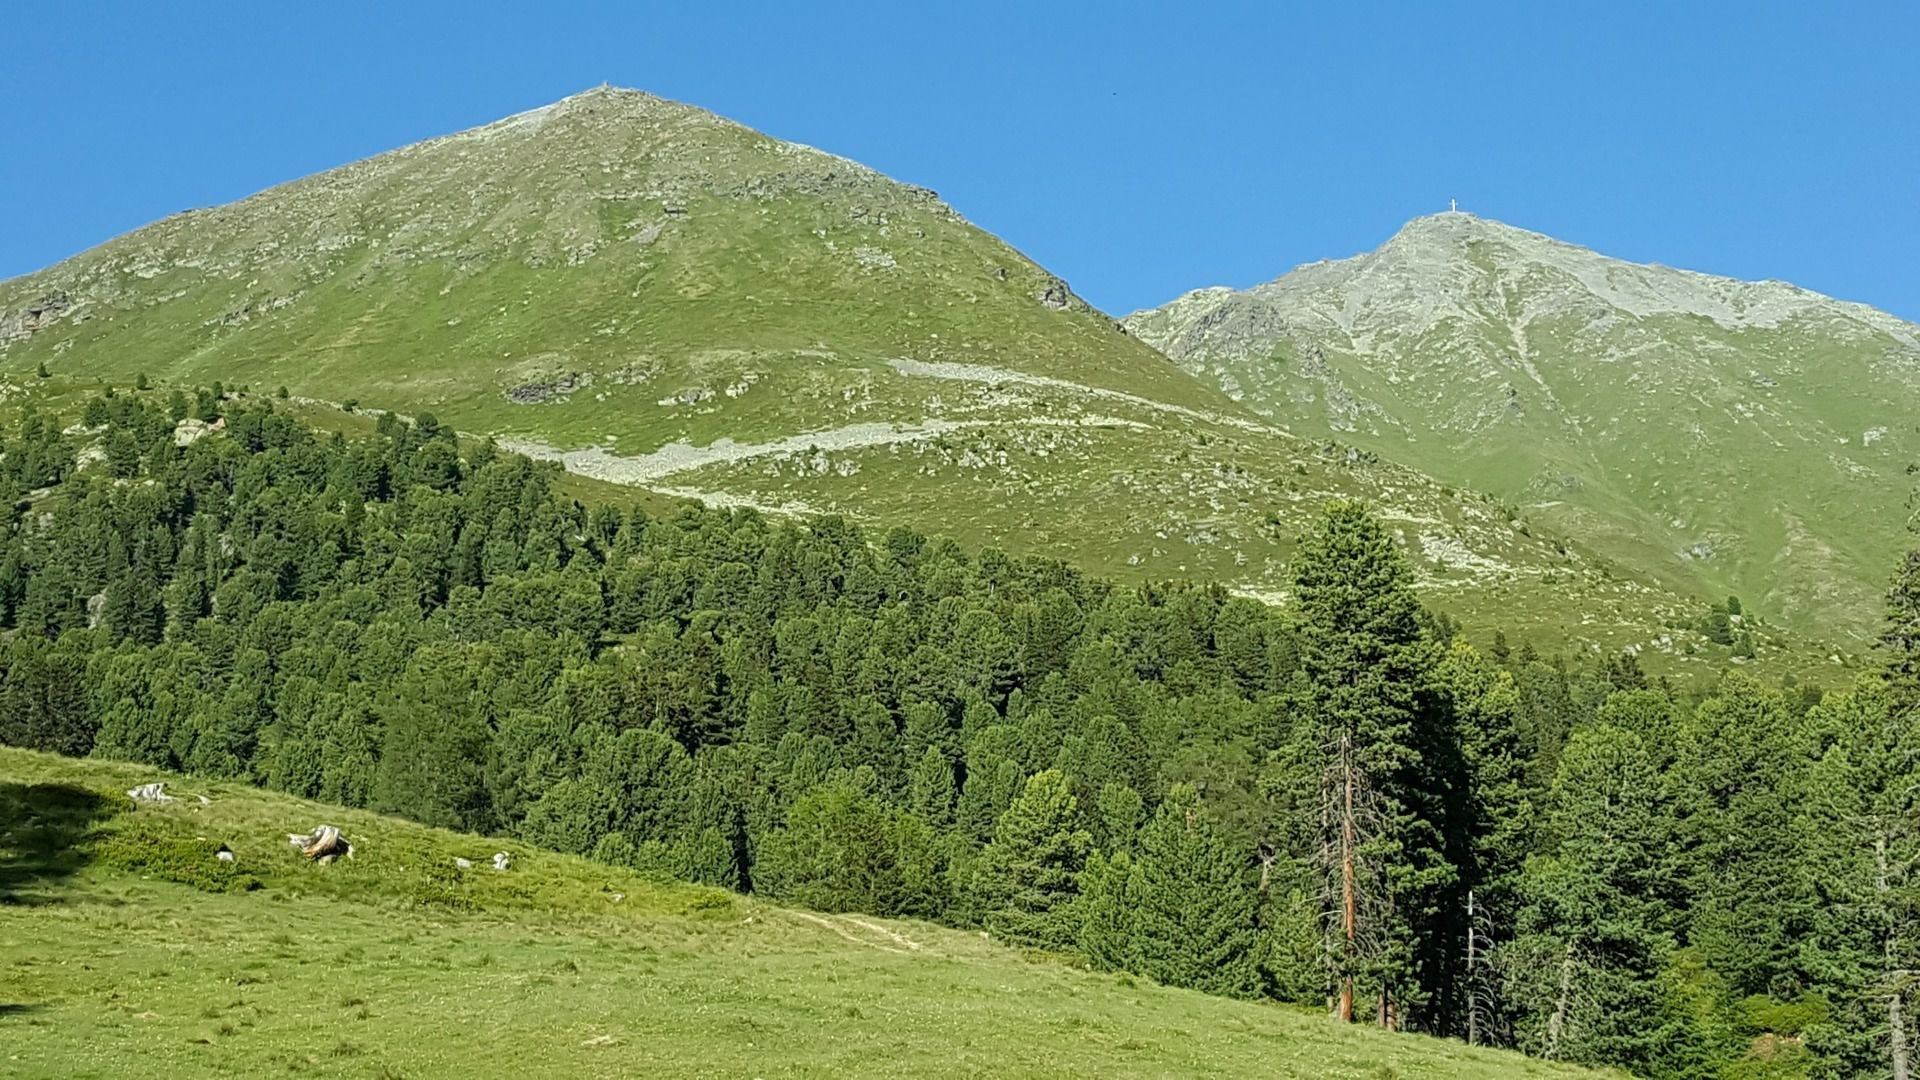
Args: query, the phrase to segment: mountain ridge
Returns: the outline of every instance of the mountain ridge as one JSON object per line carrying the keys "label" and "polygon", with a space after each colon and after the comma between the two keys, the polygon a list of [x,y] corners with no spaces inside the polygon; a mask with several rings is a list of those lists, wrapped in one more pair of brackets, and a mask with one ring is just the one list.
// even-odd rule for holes
{"label": "mountain ridge", "polygon": [[[1462,212],[1415,219],[1372,253],[1309,264],[1248,290],[1201,289],[1123,320],[1132,332],[1262,415],[1285,418],[1303,434],[1341,437],[1439,476],[1533,505],[1572,535],[1599,537],[1601,549],[1685,589],[1740,592],[1807,628],[1865,639],[1876,610],[1881,578],[1898,543],[1894,504],[1905,491],[1900,469],[1920,445],[1905,417],[1919,409],[1920,328],[1876,309],[1781,282],[1752,282],[1609,258],[1589,249]],[[1767,514],[1725,512],[1710,505],[1747,492],[1791,492]]]}
{"label": "mountain ridge", "polygon": [[1562,267],[1578,264],[1583,272],[1624,271],[1641,277],[1685,282],[1696,286],[1695,294],[1717,290],[1761,297],[1777,306],[1754,316],[1711,301],[1688,306],[1653,296],[1633,297],[1583,276],[1582,280],[1598,295],[1606,295],[1622,309],[1638,315],[1696,313],[1726,327],[1775,326],[1786,317],[1826,306],[1851,315],[1920,350],[1920,326],[1867,304],[1833,297],[1782,279],[1748,280],[1654,262],[1635,262],[1606,255],[1598,250],[1464,211],[1445,211],[1413,218],[1376,250],[1342,258],[1322,259],[1303,263],[1275,278],[1243,288],[1215,285],[1190,290],[1160,306],[1136,310],[1121,319],[1123,323],[1144,318],[1188,299],[1269,294],[1364,264],[1387,254],[1413,249],[1429,255],[1437,237],[1452,241],[1463,235],[1471,242],[1495,239],[1532,248],[1533,259],[1545,262],[1542,253],[1553,253]]}
{"label": "mountain ridge", "polygon": [[1211,379],[1197,378],[1073,294],[1065,283],[922,188],[644,92],[604,88],[267,189],[233,204],[169,217],[0,289],[0,373],[129,386],[142,374],[164,385],[285,387],[291,398],[423,415],[612,483],[735,506],[838,514],[1056,558],[1127,579],[1206,576],[1254,596],[1284,595],[1292,543],[1329,499],[1355,498],[1388,510],[1432,598],[1470,623],[1605,649],[1651,649],[1682,665],[1706,663],[1714,652],[1673,629],[1706,601],[1531,528],[1510,509],[1275,414],[1259,415]]}

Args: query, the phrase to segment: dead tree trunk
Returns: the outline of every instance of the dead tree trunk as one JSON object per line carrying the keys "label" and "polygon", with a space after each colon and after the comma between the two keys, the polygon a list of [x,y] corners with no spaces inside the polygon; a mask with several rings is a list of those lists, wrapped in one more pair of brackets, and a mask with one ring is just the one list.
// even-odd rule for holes
{"label": "dead tree trunk", "polygon": [[1352,1022],[1354,1014],[1354,988],[1353,969],[1358,953],[1357,834],[1356,781],[1350,736],[1342,736],[1340,770],[1341,768],[1342,808],[1340,816],[1341,926],[1343,949],[1337,1016],[1342,1022]]}
{"label": "dead tree trunk", "polygon": [[[1894,935],[1889,933],[1883,941],[1883,965],[1886,970],[1891,1080],[1911,1080],[1911,1067],[1904,1004],[1904,997],[1908,975],[1895,955]],[[1878,901],[1883,910],[1892,910],[1889,846],[1886,831],[1882,828],[1875,837],[1876,878],[1875,887]]]}
{"label": "dead tree trunk", "polygon": [[1910,1080],[1909,1048],[1907,1042],[1906,1022],[1903,1013],[1903,991],[1897,984],[1889,993],[1888,1008],[1890,1039],[1891,1075],[1893,1080]]}
{"label": "dead tree trunk", "polygon": [[1559,986],[1554,1010],[1549,1020],[1547,1042],[1543,1055],[1547,1059],[1555,1059],[1559,1056],[1561,1041],[1566,1032],[1571,1008],[1575,963],[1573,947],[1570,943],[1566,948],[1560,967]]}
{"label": "dead tree trunk", "polygon": [[1470,1046],[1479,1045],[1478,986],[1477,964],[1478,926],[1476,916],[1476,899],[1474,891],[1470,889],[1467,895],[1467,945],[1466,956],[1467,996],[1467,1041]]}

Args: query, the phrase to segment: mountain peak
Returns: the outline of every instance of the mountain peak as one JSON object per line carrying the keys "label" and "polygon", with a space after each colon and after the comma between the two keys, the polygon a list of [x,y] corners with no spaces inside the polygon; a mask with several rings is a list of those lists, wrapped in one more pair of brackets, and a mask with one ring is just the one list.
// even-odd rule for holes
{"label": "mountain peak", "polygon": [[[1869,626],[1876,611],[1880,563],[1851,561],[1861,549],[1892,550],[1905,462],[1911,459],[1915,372],[1920,371],[1920,328],[1863,305],[1841,302],[1783,282],[1750,282],[1623,260],[1473,214],[1450,212],[1414,218],[1374,252],[1307,265],[1251,289],[1198,291],[1125,321],[1137,337],[1290,428],[1418,463],[1445,480],[1564,514],[1576,531],[1624,550],[1663,553],[1659,569],[1709,595],[1733,590],[1805,625]],[[1785,535],[1795,558],[1774,558],[1751,538]],[[1728,498],[1740,490],[1766,491],[1764,499]]]}
{"label": "mountain peak", "polygon": [[1443,238],[1457,241],[1493,237],[1516,239],[1523,238],[1558,243],[1549,237],[1496,220],[1461,210],[1449,210],[1412,218],[1399,229],[1387,243],[1425,238]]}
{"label": "mountain peak", "polygon": [[601,84],[541,105],[475,127],[394,151],[400,153],[450,142],[472,141],[507,134],[530,135],[544,131],[551,122],[566,121],[574,125],[569,132],[577,136],[595,132],[616,138],[632,128],[643,128],[663,122],[682,121],[746,132],[746,128],[692,105],[667,99],[642,90]]}
{"label": "mountain peak", "polygon": [[[1174,303],[1191,308],[1202,297],[1215,304],[1241,302],[1291,310],[1295,316],[1332,305],[1331,320],[1349,332],[1372,323],[1419,331],[1449,319],[1533,321],[1570,315],[1587,322],[1656,317],[1704,318],[1727,330],[1776,327],[1800,318],[1851,324],[1860,332],[1882,333],[1911,349],[1920,350],[1920,328],[1865,305],[1841,301],[1780,281],[1747,281],[1650,263],[1631,262],[1500,221],[1457,210],[1415,217],[1375,251],[1344,259],[1311,263],[1242,293],[1189,294]],[[1496,313],[1483,310],[1490,297],[1498,300]]]}

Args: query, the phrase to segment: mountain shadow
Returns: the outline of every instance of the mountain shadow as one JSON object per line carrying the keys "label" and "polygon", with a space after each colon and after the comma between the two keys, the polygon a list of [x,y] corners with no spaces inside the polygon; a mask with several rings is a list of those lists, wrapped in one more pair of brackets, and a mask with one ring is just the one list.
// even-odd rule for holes
{"label": "mountain shadow", "polygon": [[59,902],[59,886],[88,863],[93,855],[87,842],[98,824],[111,816],[115,809],[98,793],[67,784],[24,784],[0,782],[0,904],[32,905]]}

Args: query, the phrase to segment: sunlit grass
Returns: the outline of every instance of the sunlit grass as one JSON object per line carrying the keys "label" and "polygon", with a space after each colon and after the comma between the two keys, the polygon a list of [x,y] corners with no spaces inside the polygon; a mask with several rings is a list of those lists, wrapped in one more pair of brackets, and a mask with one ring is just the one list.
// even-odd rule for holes
{"label": "sunlit grass", "polygon": [[[0,749],[0,1028],[0,1074],[34,1077],[264,1075],[286,1072],[339,1077],[497,1075],[554,1076],[1138,1075],[1405,1078],[1572,1076],[1574,1071],[1438,1039],[1337,1026],[1316,1012],[1215,998],[1083,970],[1063,958],[1019,954],[969,934],[918,923],[798,912],[707,888],[660,882],[582,860],[228,785],[170,777],[175,804],[135,809],[123,789],[163,775],[143,768]],[[135,828],[228,844],[259,889],[219,893],[119,869],[87,854]],[[353,860],[308,865],[284,840],[321,822],[338,825],[356,846]],[[513,855],[512,869],[496,874],[484,860],[497,849]]]}

